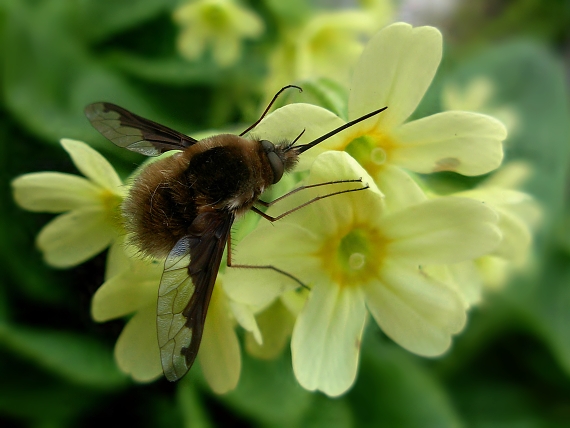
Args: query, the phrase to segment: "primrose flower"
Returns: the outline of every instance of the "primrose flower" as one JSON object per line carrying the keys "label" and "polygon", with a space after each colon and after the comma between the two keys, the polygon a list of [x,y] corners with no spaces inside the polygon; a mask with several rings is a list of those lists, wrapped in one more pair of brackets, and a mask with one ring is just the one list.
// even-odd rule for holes
{"label": "primrose flower", "polygon": [[497,91],[492,81],[488,78],[484,76],[479,76],[469,81],[465,87],[461,89],[456,85],[451,84],[444,87],[442,94],[442,105],[445,110],[466,110],[479,112],[492,115],[501,121],[507,128],[511,137],[520,126],[520,121],[515,109],[509,105],[495,105],[493,98]]}
{"label": "primrose flower", "polygon": [[374,15],[366,11],[360,10],[344,10],[332,12],[322,12],[317,14],[298,26],[291,27],[285,26],[278,45],[273,51],[269,61],[270,67],[269,79],[266,84],[266,93],[272,95],[284,85],[296,81],[318,77],[325,77],[341,82],[348,82],[351,68],[363,50],[362,36],[368,36],[378,29],[384,21],[376,19]]}
{"label": "primrose flower", "polygon": [[12,183],[15,201],[24,209],[37,212],[64,213],[53,220],[42,229],[37,238],[37,245],[44,255],[46,262],[53,266],[63,268],[74,266],[83,262],[94,256],[109,246],[121,230],[120,205],[124,197],[125,189],[119,177],[113,168],[103,156],[83,142],[73,140],[63,139],[61,143],[64,149],[68,152],[77,168],[86,177],[56,172],[43,172],[27,174],[16,178]]}
{"label": "primrose flower", "polygon": [[263,21],[254,13],[248,10],[232,0],[196,0],[183,5],[174,12],[174,20],[183,28],[178,40],[178,48],[182,56],[190,60],[198,59],[202,54],[208,45],[212,48],[214,60],[221,66],[229,66],[236,62],[241,54],[241,39],[255,38],[261,35],[264,29]]}
{"label": "primrose flower", "polygon": [[[163,374],[157,336],[157,302],[159,285],[164,266],[164,261],[137,258],[132,248],[123,249],[123,242],[119,241],[111,249],[108,261],[112,271],[107,273],[107,281],[96,291],[92,301],[92,318],[99,322],[134,314],[129,320],[118,339],[115,348],[115,358],[120,369],[137,381],[144,382],[155,380]],[[256,341],[261,342],[261,336],[252,312],[247,306],[229,300],[223,289],[223,276],[219,274],[212,294],[200,348],[197,359],[201,365],[204,376],[214,392],[222,394],[235,388],[239,379],[241,368],[241,358],[239,341],[235,329],[236,320],[255,337]]]}
{"label": "primrose flower", "polygon": [[[395,212],[387,212],[383,195],[360,165],[346,153],[328,152],[319,156],[313,165],[306,185],[331,181],[331,170],[337,180],[359,177],[370,184],[370,189],[338,195],[315,202],[287,216],[275,224],[263,223],[240,242],[236,258],[239,263],[272,265],[293,275],[312,289],[296,320],[291,343],[294,372],[301,385],[308,390],[320,390],[331,396],[337,396],[345,392],[354,382],[358,366],[360,342],[368,311],[387,335],[407,350],[423,356],[438,356],[450,347],[451,337],[463,328],[466,318],[466,308],[460,294],[452,287],[431,277],[423,269],[424,265],[456,263],[476,258],[491,251],[499,244],[501,236],[497,227],[498,215],[480,202],[465,198],[439,198],[418,203]],[[240,272],[236,269],[226,272],[227,289],[232,298],[254,306],[271,302],[285,291],[299,285],[277,272]],[[268,215],[286,211],[325,191],[321,188],[300,191],[270,208]]]}
{"label": "primrose flower", "polygon": [[[369,173],[390,202],[407,195],[418,193],[417,187],[406,173],[405,169],[420,173],[451,171],[470,176],[488,173],[499,166],[503,157],[502,142],[506,137],[506,129],[500,122],[491,117],[482,114],[459,111],[447,111],[404,123],[417,107],[433,78],[442,56],[442,41],[440,32],[434,27],[413,28],[406,23],[397,23],[384,28],[373,37],[364,50],[354,71],[348,104],[348,120],[352,120],[385,106],[387,110],[334,136],[308,151],[301,159],[299,168],[307,168],[317,155],[327,150],[343,150],[355,158]],[[330,130],[347,123],[324,108],[302,105],[288,105],[276,111],[256,128],[256,135],[263,137],[279,130],[281,136],[298,136],[299,127],[310,129],[313,124],[326,124]],[[301,142],[310,141],[306,134]],[[407,190],[402,192],[402,186],[406,186]]]}
{"label": "primrose flower", "polygon": [[499,225],[503,238],[499,246],[491,253],[477,260],[476,264],[483,279],[483,284],[489,288],[498,289],[506,283],[512,272],[528,266],[528,262],[532,241],[532,231],[540,221],[541,209],[537,202],[528,194],[518,190],[531,172],[530,165],[520,162],[511,162],[473,189],[455,194],[455,196],[472,198],[483,202],[494,209],[499,215]]}

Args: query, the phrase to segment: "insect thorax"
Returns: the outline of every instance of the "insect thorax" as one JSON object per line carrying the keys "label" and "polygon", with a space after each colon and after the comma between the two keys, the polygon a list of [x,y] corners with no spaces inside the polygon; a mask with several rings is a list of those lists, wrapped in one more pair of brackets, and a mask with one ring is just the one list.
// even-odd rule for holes
{"label": "insect thorax", "polygon": [[267,186],[271,183],[272,175],[269,165],[260,161],[260,157],[265,155],[259,148],[258,142],[244,139],[233,135],[229,136],[221,135],[201,141],[183,152],[155,162],[146,167],[135,181],[128,196],[123,205],[126,227],[132,242],[145,254],[158,258],[165,257],[179,240],[191,231],[196,232],[192,224],[200,213],[220,211],[229,211],[239,215],[248,210]]}

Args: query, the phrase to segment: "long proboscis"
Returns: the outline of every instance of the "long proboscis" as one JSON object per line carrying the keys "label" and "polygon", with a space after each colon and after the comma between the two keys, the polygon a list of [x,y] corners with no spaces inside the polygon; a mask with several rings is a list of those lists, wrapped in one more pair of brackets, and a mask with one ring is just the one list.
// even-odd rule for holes
{"label": "long proboscis", "polygon": [[333,130],[311,142],[306,144],[292,147],[300,154],[325,140],[346,129],[358,123],[376,115],[382,112],[388,108],[387,106],[362,116],[347,123]]}

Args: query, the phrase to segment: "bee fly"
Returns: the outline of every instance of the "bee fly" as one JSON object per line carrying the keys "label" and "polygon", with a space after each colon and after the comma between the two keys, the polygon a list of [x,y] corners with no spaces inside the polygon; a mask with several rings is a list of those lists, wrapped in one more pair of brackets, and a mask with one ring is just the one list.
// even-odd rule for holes
{"label": "bee fly", "polygon": [[[162,368],[168,381],[176,381],[185,375],[195,360],[200,344],[210,298],[220,265],[224,247],[228,245],[227,266],[274,269],[300,283],[297,278],[272,266],[231,265],[231,227],[235,219],[250,209],[273,222],[319,199],[346,192],[366,189],[364,187],[332,193],[315,198],[277,217],[270,217],[253,205],[271,206],[277,200],[267,203],[258,199],[264,190],[279,181],[284,173],[292,170],[300,154],[341,131],[386,109],[379,109],[339,127],[307,144],[294,145],[302,133],[293,141],[275,145],[269,141],[242,137],[260,122],[280,93],[291,87],[302,89],[290,84],[279,91],[258,120],[240,135],[222,134],[198,140],[141,117],[113,104],[101,102],[86,106],[85,114],[95,128],[117,146],[149,156],[155,156],[171,150],[182,150],[182,152],[155,162],[146,167],[135,180],[122,207],[126,228],[132,242],[146,255],[156,258],[165,258],[164,270],[159,287],[157,310],[157,326]],[[307,187],[314,187],[339,182],[327,182],[295,189],[278,200]],[[359,182],[362,180],[346,180],[340,182]]]}

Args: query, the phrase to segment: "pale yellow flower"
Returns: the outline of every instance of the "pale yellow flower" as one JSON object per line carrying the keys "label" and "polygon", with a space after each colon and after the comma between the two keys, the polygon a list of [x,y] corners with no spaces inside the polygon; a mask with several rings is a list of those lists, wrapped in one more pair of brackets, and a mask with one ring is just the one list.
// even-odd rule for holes
{"label": "pale yellow flower", "polygon": [[308,19],[300,25],[291,27],[285,25],[278,43],[273,51],[269,61],[270,72],[266,84],[266,93],[270,96],[286,84],[312,78],[323,77],[335,80],[342,83],[348,83],[350,74],[355,63],[364,48],[363,38],[369,36],[386,22],[387,17],[380,19],[374,14],[364,10],[342,10],[334,11],[320,12]]}
{"label": "pale yellow flower", "polygon": [[539,204],[528,194],[518,190],[532,171],[529,164],[513,161],[484,181],[474,189],[456,194],[458,196],[472,198],[481,201],[495,209],[500,217],[498,225],[503,236],[501,243],[493,252],[477,260],[476,264],[483,281],[483,285],[493,289],[498,289],[505,285],[513,273],[531,267],[530,258],[532,243],[532,232],[539,224],[542,214]]}
{"label": "pale yellow flower", "polygon": [[83,142],[64,139],[60,141],[64,149],[68,152],[77,168],[85,177],[55,172],[43,172],[27,174],[15,179],[12,183],[15,201],[23,208],[35,212],[64,213],[53,220],[42,229],[37,238],[37,245],[42,252],[47,263],[53,266],[63,268],[74,266],[87,260],[108,247],[121,230],[121,225],[119,208],[125,193],[125,189],[117,173],[104,157]]}
{"label": "pale yellow flower", "polygon": [[540,221],[541,211],[537,202],[528,194],[518,190],[531,172],[531,166],[525,163],[513,161],[500,169],[473,189],[452,194],[452,196],[470,198],[481,202],[495,210],[499,217],[498,225],[502,236],[500,244],[491,252],[475,260],[451,265],[426,267],[427,272],[453,287],[461,294],[467,307],[479,303],[485,289],[499,289],[507,283],[512,274],[534,266],[530,257],[532,246],[532,231]]}
{"label": "pale yellow flower", "polygon": [[174,20],[183,28],[178,38],[178,48],[182,56],[190,60],[197,60],[203,53],[207,47],[211,48],[214,60],[221,66],[230,66],[240,58],[242,48],[241,44],[243,39],[249,39],[256,38],[261,35],[264,29],[264,24],[257,14],[245,8],[233,0],[196,0],[183,5],[174,12]]}
{"label": "pale yellow flower", "polygon": [[442,93],[442,106],[444,110],[463,110],[474,111],[487,114],[497,118],[506,126],[511,136],[516,133],[520,125],[520,119],[514,107],[507,104],[497,105],[493,98],[497,91],[492,81],[489,78],[482,76],[471,79],[461,90],[457,85],[446,85]]}
{"label": "pale yellow flower", "polygon": [[[262,223],[240,243],[237,262],[247,264],[271,264],[299,278],[312,288],[296,320],[291,343],[294,370],[299,383],[308,390],[319,390],[331,396],[341,395],[355,380],[358,365],[360,341],[368,311],[388,336],[409,351],[426,356],[438,356],[450,347],[451,337],[463,328],[466,317],[463,298],[455,289],[425,273],[422,266],[462,262],[490,252],[499,244],[501,236],[497,226],[498,215],[482,203],[465,198],[440,198],[419,203],[392,213],[386,211],[383,196],[362,167],[346,153],[329,152],[317,157],[306,184],[361,177],[371,185],[370,189],[337,196],[316,202],[286,217],[275,224]],[[226,272],[227,289],[232,298],[254,306],[271,302],[285,291],[299,285],[286,277],[273,272],[232,270]],[[290,209],[315,196],[318,192],[302,191],[286,199],[276,211],[272,208],[267,212],[271,215]]]}
{"label": "pale yellow flower", "polygon": [[[134,314],[129,320],[118,339],[115,348],[115,358],[120,369],[138,382],[149,382],[163,375],[157,336],[157,307],[158,289],[165,261],[145,260],[135,257],[133,249],[123,251],[123,243],[119,241],[111,249],[108,261],[107,281],[96,291],[92,301],[92,317],[99,322]],[[235,388],[239,379],[241,368],[241,358],[239,341],[235,330],[236,320],[261,343],[261,337],[252,312],[247,306],[230,300],[223,289],[223,275],[218,275],[210,303],[202,340],[197,359],[199,362],[206,380],[214,392],[222,394]]]}
{"label": "pale yellow flower", "polygon": [[[488,173],[499,166],[503,157],[502,141],[506,138],[506,129],[498,120],[482,114],[459,111],[448,111],[405,123],[416,108],[432,80],[441,59],[442,43],[440,31],[432,27],[413,28],[406,23],[397,23],[384,28],[372,38],[366,47],[354,71],[348,104],[348,119],[352,120],[385,106],[387,110],[340,133],[303,154],[299,167],[307,168],[317,155],[326,150],[344,150],[353,156],[368,172],[387,197],[390,205],[422,200],[422,192],[404,170],[424,173],[451,171],[470,176]],[[346,122],[323,108],[296,104],[286,106],[278,110],[257,127],[256,134],[264,137],[274,132],[293,139],[299,132],[299,128],[311,129],[314,125],[330,130],[342,125]],[[311,140],[308,131],[300,143]]]}

